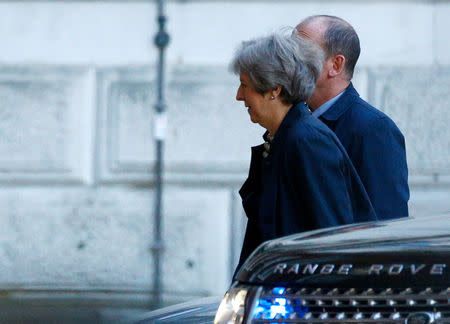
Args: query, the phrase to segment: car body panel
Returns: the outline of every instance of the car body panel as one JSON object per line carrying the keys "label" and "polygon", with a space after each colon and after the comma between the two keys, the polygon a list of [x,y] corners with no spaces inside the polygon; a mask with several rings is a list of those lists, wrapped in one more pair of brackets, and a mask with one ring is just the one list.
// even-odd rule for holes
{"label": "car body panel", "polygon": [[450,260],[450,213],[431,217],[398,219],[394,221],[362,223],[321,230],[289,236],[267,242],[260,246],[251,256],[236,275],[235,280],[246,284],[318,286],[317,285],[349,286],[366,285],[381,287],[403,285],[405,281],[414,281],[429,286],[449,285],[450,279],[450,268],[446,268]]}
{"label": "car body panel", "polygon": [[194,301],[183,303],[159,309],[142,315],[132,321],[131,323],[140,324],[177,324],[181,323],[188,324],[209,324],[214,321],[214,317],[219,306],[222,296],[212,296],[214,297],[209,297],[198,299]]}

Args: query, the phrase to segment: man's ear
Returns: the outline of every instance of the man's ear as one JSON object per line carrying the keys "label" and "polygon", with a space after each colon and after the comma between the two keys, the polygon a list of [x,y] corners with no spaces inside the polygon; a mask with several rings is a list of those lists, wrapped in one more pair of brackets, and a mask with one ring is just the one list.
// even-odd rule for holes
{"label": "man's ear", "polygon": [[329,76],[334,77],[339,75],[343,73],[345,68],[346,60],[344,56],[342,55],[334,55],[336,56],[332,57],[332,67],[329,71]]}

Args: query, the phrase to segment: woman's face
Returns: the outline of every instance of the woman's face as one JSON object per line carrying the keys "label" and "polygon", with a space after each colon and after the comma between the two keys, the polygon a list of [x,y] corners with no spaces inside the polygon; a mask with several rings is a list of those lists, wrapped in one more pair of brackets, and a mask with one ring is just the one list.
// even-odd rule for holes
{"label": "woman's face", "polygon": [[267,129],[267,122],[270,121],[270,114],[271,110],[268,104],[269,104],[270,96],[269,92],[262,94],[258,93],[255,89],[248,75],[249,74],[241,73],[240,76],[240,85],[237,92],[236,100],[240,101],[244,101],[245,107],[247,107],[250,118],[252,122],[260,124],[263,127]]}

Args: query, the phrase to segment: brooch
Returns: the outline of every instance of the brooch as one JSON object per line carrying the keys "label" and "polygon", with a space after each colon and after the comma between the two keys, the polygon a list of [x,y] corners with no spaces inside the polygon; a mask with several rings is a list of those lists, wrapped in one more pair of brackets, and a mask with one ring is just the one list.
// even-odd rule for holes
{"label": "brooch", "polygon": [[262,152],[263,158],[267,158],[269,156],[271,144],[273,140],[273,136],[272,136],[267,133],[265,137],[264,135],[264,139],[267,141],[263,144],[264,149],[263,154]]}

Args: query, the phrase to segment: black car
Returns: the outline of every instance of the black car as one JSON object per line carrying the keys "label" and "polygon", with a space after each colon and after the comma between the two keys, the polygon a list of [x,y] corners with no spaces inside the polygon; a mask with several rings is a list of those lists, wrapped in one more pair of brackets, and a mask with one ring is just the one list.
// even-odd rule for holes
{"label": "black car", "polygon": [[217,306],[215,301],[199,304],[187,311],[185,307],[172,308],[170,312],[159,311],[159,315],[143,319],[140,323],[328,323],[401,323],[405,324],[450,323],[450,213],[431,217],[407,218],[392,221],[355,224],[297,234],[266,242],[255,251],[236,275],[232,285],[222,300],[214,319],[212,309]]}

